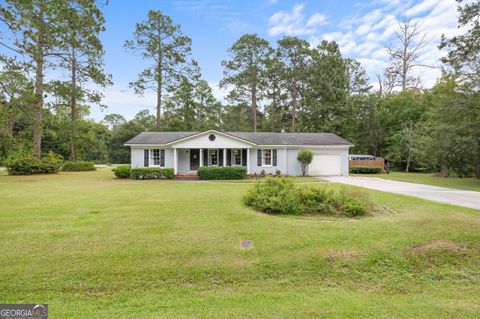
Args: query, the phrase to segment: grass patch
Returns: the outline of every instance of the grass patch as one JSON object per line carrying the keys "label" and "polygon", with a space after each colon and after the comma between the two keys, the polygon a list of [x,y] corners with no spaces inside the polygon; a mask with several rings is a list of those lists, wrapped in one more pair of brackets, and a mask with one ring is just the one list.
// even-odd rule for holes
{"label": "grass patch", "polygon": [[394,172],[390,172],[390,174],[381,174],[373,176],[371,175],[363,175],[366,177],[375,177],[399,181],[417,183],[430,185],[465,190],[480,191],[480,180],[475,178],[468,178],[446,177],[439,177],[435,174],[429,173],[414,173]]}
{"label": "grass patch", "polygon": [[[168,180],[117,180],[109,168],[80,174],[62,172],[56,175],[8,176],[0,172],[0,299],[5,303],[48,303],[53,318],[195,318],[310,318],[315,317],[344,318],[478,317],[480,313],[480,212],[382,192],[367,191],[376,205],[393,207],[400,214],[379,214],[365,219],[324,221],[308,218],[260,214],[244,206],[241,196],[252,186],[247,183],[179,182]],[[410,249],[440,242],[452,243],[460,248],[456,250],[431,247],[420,253],[405,253]],[[240,240],[253,240],[252,249],[241,249]],[[343,186],[329,182],[320,186],[336,190]]]}

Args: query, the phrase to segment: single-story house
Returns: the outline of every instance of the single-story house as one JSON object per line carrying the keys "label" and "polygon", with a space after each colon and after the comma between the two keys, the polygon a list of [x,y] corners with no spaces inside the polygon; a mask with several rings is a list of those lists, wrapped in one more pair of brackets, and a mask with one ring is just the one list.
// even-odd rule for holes
{"label": "single-story house", "polygon": [[298,150],[309,149],[314,154],[312,163],[308,166],[308,174],[315,176],[340,175],[347,176],[349,171],[349,148],[353,146],[350,142],[332,133],[281,133],[259,132],[221,132],[214,129],[202,132],[142,132],[124,144],[131,148],[131,168],[157,167],[172,168],[176,174],[184,174],[195,173],[198,168],[204,166],[242,166],[246,168],[247,174],[258,174],[263,171],[274,174],[278,171],[287,175],[301,175],[301,166],[297,159]]}

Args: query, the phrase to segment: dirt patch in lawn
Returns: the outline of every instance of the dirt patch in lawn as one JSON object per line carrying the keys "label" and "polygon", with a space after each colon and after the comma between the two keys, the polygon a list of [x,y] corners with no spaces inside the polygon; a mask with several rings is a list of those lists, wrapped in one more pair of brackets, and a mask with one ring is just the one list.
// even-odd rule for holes
{"label": "dirt patch in lawn", "polygon": [[360,255],[357,251],[351,250],[343,250],[339,251],[335,250],[328,250],[326,253],[327,258],[330,259],[352,259],[357,257]]}
{"label": "dirt patch in lawn", "polygon": [[418,254],[433,250],[439,250],[458,251],[460,248],[460,246],[453,242],[448,240],[437,240],[430,243],[419,246],[408,248],[403,251],[407,254]]}

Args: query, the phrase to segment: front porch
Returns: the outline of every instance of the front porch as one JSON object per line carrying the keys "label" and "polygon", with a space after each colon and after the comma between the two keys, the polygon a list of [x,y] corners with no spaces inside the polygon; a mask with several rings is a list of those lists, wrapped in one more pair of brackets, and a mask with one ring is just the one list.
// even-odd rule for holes
{"label": "front porch", "polygon": [[174,170],[175,175],[184,177],[187,176],[195,176],[198,168],[206,166],[236,166],[245,167],[249,174],[249,165],[250,149],[246,148],[208,148],[210,149],[202,148],[173,148]]}

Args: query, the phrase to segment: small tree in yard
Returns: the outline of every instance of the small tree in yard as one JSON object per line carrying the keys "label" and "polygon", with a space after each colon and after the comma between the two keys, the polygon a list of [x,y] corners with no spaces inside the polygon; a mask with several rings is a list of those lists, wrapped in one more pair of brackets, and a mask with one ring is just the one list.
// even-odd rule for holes
{"label": "small tree in yard", "polygon": [[313,157],[313,153],[309,150],[300,150],[297,156],[297,160],[301,163],[302,173],[303,176],[305,176],[308,165],[312,162]]}

